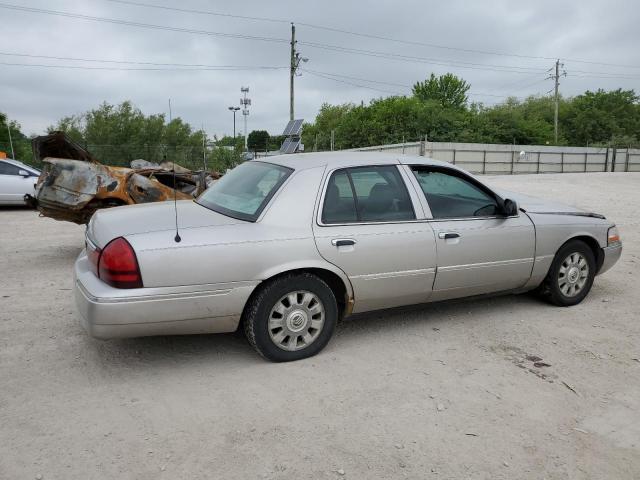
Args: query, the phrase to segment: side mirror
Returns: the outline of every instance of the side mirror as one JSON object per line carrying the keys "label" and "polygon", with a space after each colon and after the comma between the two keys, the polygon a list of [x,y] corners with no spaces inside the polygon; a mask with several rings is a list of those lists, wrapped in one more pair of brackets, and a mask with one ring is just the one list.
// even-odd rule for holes
{"label": "side mirror", "polygon": [[510,199],[505,199],[503,203],[503,211],[506,216],[514,216],[518,214],[518,206],[516,202]]}
{"label": "side mirror", "polygon": [[25,178],[30,176],[30,173],[25,170],[20,169],[17,174]]}

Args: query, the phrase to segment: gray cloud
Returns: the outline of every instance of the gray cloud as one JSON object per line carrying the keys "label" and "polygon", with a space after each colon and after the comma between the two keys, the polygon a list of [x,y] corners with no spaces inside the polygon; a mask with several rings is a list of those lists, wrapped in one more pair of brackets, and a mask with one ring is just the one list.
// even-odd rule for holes
{"label": "gray cloud", "polygon": [[[544,0],[524,3],[505,0],[474,2],[375,1],[269,2],[251,0],[215,5],[204,0],[190,0],[179,3],[162,0],[145,0],[149,3],[245,15],[279,18],[425,43],[484,51],[498,51],[532,56],[561,57],[570,76],[562,80],[561,92],[572,96],[587,89],[640,88],[640,68],[626,68],[577,62],[573,59],[628,65],[640,65],[637,22],[640,5],[630,0],[608,3],[593,0],[561,2]],[[131,71],[85,70],[0,65],[0,109],[19,121],[27,133],[39,133],[62,116],[82,112],[106,101],[114,103],[130,99],[146,113],[168,112],[168,98],[172,99],[173,113],[199,128],[202,124],[210,135],[231,132],[232,118],[226,107],[238,104],[241,85],[249,86],[253,102],[248,129],[266,129],[277,135],[288,120],[288,70],[216,71]],[[3,28],[0,52],[149,62],[221,65],[288,66],[289,44],[164,31],[0,9]],[[552,67],[552,60],[499,56],[391,42],[326,31],[299,25],[296,32],[299,42],[312,42],[433,59],[441,63],[462,62],[540,69],[524,73],[446,66],[356,55],[299,45],[300,52],[310,59],[306,69],[409,86],[433,72],[438,74],[450,71],[470,81],[473,93],[522,96],[547,92],[553,85],[543,70]],[[192,29],[288,39],[290,31],[288,23],[264,22],[174,12],[125,5],[101,0],[74,0],[36,1],[6,0],[18,5]],[[305,73],[296,79],[296,115],[311,121],[322,103],[359,102],[386,94],[349,84],[365,84],[384,90],[408,92],[408,88],[337,77],[342,83]],[[16,57],[0,55],[0,62],[58,65],[110,66],[105,64]],[[471,99],[489,104],[501,102],[499,97],[475,95]],[[592,78],[585,75],[624,76],[629,78]]]}

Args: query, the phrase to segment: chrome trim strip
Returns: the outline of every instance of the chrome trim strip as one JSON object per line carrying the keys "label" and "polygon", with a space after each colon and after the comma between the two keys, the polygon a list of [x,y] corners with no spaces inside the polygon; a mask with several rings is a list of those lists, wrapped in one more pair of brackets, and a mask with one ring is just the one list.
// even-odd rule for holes
{"label": "chrome trim strip", "polygon": [[497,261],[458,265],[438,267],[438,271],[452,271],[470,269],[483,268],[487,267],[509,265],[514,264],[519,264],[533,262],[535,258],[523,258],[521,259],[517,259]]}
{"label": "chrome trim strip", "polygon": [[357,275],[349,277],[355,279],[370,280],[374,280],[390,278],[401,277],[418,276],[423,275],[434,274],[437,268],[427,268],[425,269],[411,270],[391,272]]}
{"label": "chrome trim strip", "polygon": [[85,239],[93,251],[96,251],[98,248],[96,244],[92,241],[87,233],[85,236]]}

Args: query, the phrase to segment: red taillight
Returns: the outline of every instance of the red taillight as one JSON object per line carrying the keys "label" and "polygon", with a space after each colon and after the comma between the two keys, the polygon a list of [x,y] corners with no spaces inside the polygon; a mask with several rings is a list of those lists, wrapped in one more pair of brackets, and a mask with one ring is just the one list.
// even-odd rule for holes
{"label": "red taillight", "polygon": [[136,256],[134,251],[130,244],[123,238],[119,237],[111,241],[102,251],[99,255],[98,266],[98,277],[106,283],[116,288],[142,288],[143,284]]}

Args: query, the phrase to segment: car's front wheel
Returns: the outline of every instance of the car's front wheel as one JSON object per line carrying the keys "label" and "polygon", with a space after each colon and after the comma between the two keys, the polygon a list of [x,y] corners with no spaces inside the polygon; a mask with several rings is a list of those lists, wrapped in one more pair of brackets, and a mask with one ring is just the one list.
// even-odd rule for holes
{"label": "car's front wheel", "polygon": [[313,356],[322,350],[328,343],[335,329],[338,317],[338,311],[336,299],[330,287],[320,278],[308,273],[285,275],[266,282],[251,299],[245,310],[243,319],[246,336],[252,346],[264,357],[272,361],[293,361]]}
{"label": "car's front wheel", "polygon": [[594,281],[596,270],[596,263],[594,254],[590,247],[580,240],[573,240],[566,243],[557,253],[545,280],[540,287],[540,292],[545,299],[558,306],[571,306],[580,303],[588,294]]}

